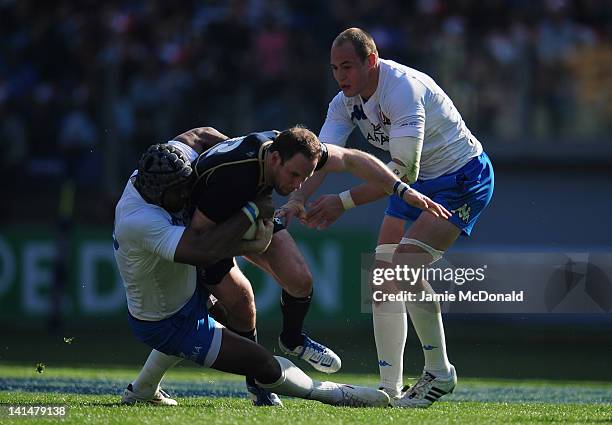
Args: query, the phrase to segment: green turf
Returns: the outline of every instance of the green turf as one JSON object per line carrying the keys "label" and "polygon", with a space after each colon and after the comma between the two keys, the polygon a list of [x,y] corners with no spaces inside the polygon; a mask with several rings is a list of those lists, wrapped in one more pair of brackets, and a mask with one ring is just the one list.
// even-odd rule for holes
{"label": "green turf", "polygon": [[[172,369],[166,377],[165,386],[178,396],[179,407],[123,406],[118,404],[122,387],[136,375],[137,369],[99,367],[95,369],[46,367],[44,373],[37,373],[34,365],[0,365],[0,416],[0,423],[35,423],[23,418],[7,418],[6,404],[41,404],[64,405],[68,407],[67,417],[60,422],[69,424],[96,423],[114,424],[139,423],[177,423],[234,424],[251,423],[314,424],[389,423],[439,424],[454,423],[480,424],[485,423],[599,423],[612,422],[612,383],[584,382],[555,382],[463,379],[454,394],[445,401],[439,402],[427,410],[375,409],[336,408],[311,401],[284,399],[286,409],[254,408],[242,394],[242,378],[208,370],[183,367]],[[374,385],[377,377],[370,375],[336,374],[333,378],[340,381]],[[200,396],[211,389],[234,392],[239,395],[229,397]],[[39,418],[34,422],[55,423],[57,418]],[[84,390],[96,390],[98,394],[82,394]],[[48,387],[54,392],[45,392]]]}

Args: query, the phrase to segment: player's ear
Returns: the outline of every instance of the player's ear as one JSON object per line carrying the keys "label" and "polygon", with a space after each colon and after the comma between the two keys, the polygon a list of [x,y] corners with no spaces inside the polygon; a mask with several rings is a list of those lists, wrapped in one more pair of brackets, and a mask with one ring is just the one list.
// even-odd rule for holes
{"label": "player's ear", "polygon": [[370,53],[367,58],[368,66],[369,68],[373,68],[376,64],[377,56],[375,53]]}
{"label": "player's ear", "polygon": [[271,162],[275,165],[278,165],[282,163],[282,159],[279,152],[277,151],[272,151],[270,154],[271,158]]}

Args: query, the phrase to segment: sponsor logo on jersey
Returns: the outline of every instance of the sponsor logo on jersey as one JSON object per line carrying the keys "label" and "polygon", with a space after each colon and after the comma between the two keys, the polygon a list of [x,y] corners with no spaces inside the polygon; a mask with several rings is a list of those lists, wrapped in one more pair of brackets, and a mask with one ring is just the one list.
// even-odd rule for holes
{"label": "sponsor logo on jersey", "polygon": [[382,124],[372,124],[372,132],[368,131],[367,141],[371,143],[375,142],[376,144],[383,145],[389,141],[389,137],[382,131]]}

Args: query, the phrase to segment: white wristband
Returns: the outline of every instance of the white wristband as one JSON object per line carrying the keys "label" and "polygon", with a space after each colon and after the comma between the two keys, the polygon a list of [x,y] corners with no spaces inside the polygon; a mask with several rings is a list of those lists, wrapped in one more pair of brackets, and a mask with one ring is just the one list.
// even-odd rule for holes
{"label": "white wristband", "polygon": [[339,193],[339,196],[343,206],[344,210],[347,210],[356,207],[356,206],[353,200],[349,189],[343,192]]}
{"label": "white wristband", "polygon": [[405,192],[409,189],[410,189],[409,185],[405,183],[400,180],[397,180],[394,185],[393,189],[393,193],[399,197],[401,199],[403,199],[403,196]]}

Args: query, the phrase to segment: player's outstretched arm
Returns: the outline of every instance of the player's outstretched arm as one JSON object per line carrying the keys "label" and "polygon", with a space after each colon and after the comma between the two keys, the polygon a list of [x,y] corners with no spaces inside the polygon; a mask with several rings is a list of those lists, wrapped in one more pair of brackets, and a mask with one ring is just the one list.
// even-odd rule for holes
{"label": "player's outstretched arm", "polygon": [[348,172],[368,182],[338,195],[323,195],[311,204],[303,223],[312,228],[322,229],[326,228],[338,219],[345,211],[358,205],[369,203],[386,196],[391,192],[394,182],[397,180],[384,164],[374,157],[364,152],[352,149],[348,149],[332,145],[327,145],[329,154],[328,160],[321,172]]}
{"label": "player's outstretched arm", "polygon": [[198,153],[201,153],[209,149],[216,144],[230,138],[212,127],[197,127],[199,128],[194,128],[177,136],[173,139],[189,146]]}
{"label": "player's outstretched arm", "polygon": [[411,188],[406,184],[398,180],[397,176],[384,164],[373,156],[361,151],[329,145],[329,159],[323,170],[330,171],[347,171],[368,182],[337,195],[325,195],[316,200],[311,206],[306,216],[306,224],[313,228],[324,229],[337,220],[345,210],[377,200],[394,192],[410,205],[430,212],[436,216],[447,218],[451,215],[449,211],[426,196]]}
{"label": "player's outstretched arm", "polygon": [[[329,172],[348,172],[370,183],[366,185],[358,186],[354,198],[355,202],[352,206],[368,203],[384,197],[392,192],[393,184],[397,179],[383,163],[373,156],[358,150],[345,148],[330,144],[326,144],[328,152],[328,158],[324,167],[305,182],[300,189],[292,193],[289,200],[276,214],[281,217],[285,217],[288,223],[295,217],[299,218],[302,223],[316,228],[320,223],[313,221],[313,215],[306,213],[304,205],[311,195],[315,192]],[[326,207],[334,210],[334,222],[342,213],[347,205],[336,196],[336,200],[319,198],[313,206],[321,206],[322,201]]]}

